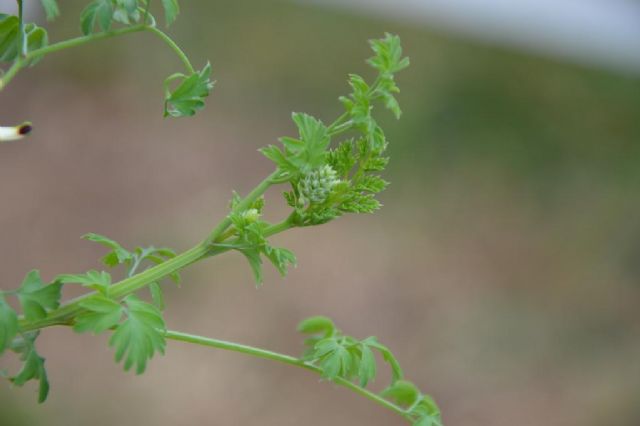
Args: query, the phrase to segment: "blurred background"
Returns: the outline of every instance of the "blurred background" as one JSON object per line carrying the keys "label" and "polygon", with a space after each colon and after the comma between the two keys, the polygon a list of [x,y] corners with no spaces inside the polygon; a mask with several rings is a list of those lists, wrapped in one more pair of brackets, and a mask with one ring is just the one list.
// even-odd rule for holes
{"label": "blurred background", "polygon": [[[153,245],[185,250],[200,240],[225,213],[233,189],[245,194],[273,168],[256,150],[284,135],[295,135],[290,111],[305,111],[329,122],[342,111],[336,97],[347,93],[346,75],[352,71],[369,77],[367,40],[388,31],[399,34],[413,65],[398,76],[404,115],[398,122],[382,109],[377,113],[390,141],[391,164],[385,177],[393,183],[382,196],[385,207],[373,216],[347,216],[323,227],[293,230],[274,238],[274,243],[295,250],[301,265],[284,280],[268,267],[264,287],[257,289],[243,257],[232,252],[188,268],[181,289],[166,284],[169,328],[299,354],[303,349],[295,328],[299,320],[316,313],[332,317],[344,331],[357,337],[375,335],[394,350],[408,377],[440,403],[446,425],[467,426],[600,425],[637,426],[640,422],[640,6],[637,1],[367,0],[331,1],[218,0],[183,3],[182,15],[169,31],[199,67],[210,59],[217,83],[205,110],[193,119],[162,119],[162,80],[182,67],[169,50],[150,35],[138,34],[49,56],[35,68],[23,71],[1,95],[2,124],[33,120],[35,131],[28,139],[0,147],[0,230],[1,287],[16,288],[28,270],[39,267],[44,278],[98,268],[103,249],[79,238],[88,231],[105,234],[128,246]],[[106,339],[48,328],[38,342],[46,359],[53,390],[46,404],[37,406],[34,386],[13,390],[4,382],[0,388],[1,425],[401,425],[401,420],[378,406],[303,371],[236,354],[170,342],[166,356],[154,358],[144,376],[137,377],[115,364]],[[52,41],[76,35],[82,2],[62,2],[63,17],[48,26]],[[287,213],[277,191],[268,194],[268,219],[277,220]],[[383,374],[372,387],[382,389],[387,378]],[[0,367],[16,367],[7,356]],[[45,23],[36,8],[32,18]]]}

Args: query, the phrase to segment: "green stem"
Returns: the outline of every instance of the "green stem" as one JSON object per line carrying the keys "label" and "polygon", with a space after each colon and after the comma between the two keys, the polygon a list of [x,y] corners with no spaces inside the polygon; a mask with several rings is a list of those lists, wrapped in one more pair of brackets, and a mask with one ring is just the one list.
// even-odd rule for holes
{"label": "green stem", "polygon": [[185,54],[170,37],[163,32],[156,28],[145,24],[141,24],[128,27],[78,37],[66,40],[36,49],[28,52],[17,59],[2,77],[0,80],[0,91],[15,77],[18,72],[28,64],[30,60],[52,53],[86,44],[94,41],[112,38],[136,32],[148,31],[159,38],[173,50],[180,59],[190,74],[196,72]]}
{"label": "green stem", "polygon": [[19,58],[14,62],[9,70],[4,74],[0,80],[0,90],[2,90],[31,59],[70,48],[80,46],[94,41],[116,37],[131,33],[143,31],[148,27],[142,25],[138,25],[110,31],[82,36],[70,39],[39,48],[26,53],[23,57]]}
{"label": "green stem", "polygon": [[23,11],[23,0],[17,0],[18,7],[19,27],[19,36],[20,52],[19,57],[23,58],[27,55],[28,45],[27,37],[25,31]]}
{"label": "green stem", "polygon": [[[241,353],[260,358],[271,360],[309,370],[322,376],[322,369],[312,364],[291,356],[271,351],[250,346],[226,341],[173,331],[167,330],[165,336],[168,339]],[[336,376],[333,382],[350,390],[392,411],[406,419],[410,419],[409,413],[402,408],[390,402],[378,395],[347,380]]]}
{"label": "green stem", "polygon": [[[122,280],[112,285],[109,289],[110,298],[118,299],[130,294],[144,287],[207,257],[211,257],[233,249],[233,244],[222,246],[215,246],[215,242],[231,223],[228,216],[216,227],[207,240],[173,258],[131,277]],[[21,317],[19,325],[22,331],[28,331],[56,325],[68,325],[83,309],[80,304],[98,293],[91,292],[70,301],[57,309],[50,312],[47,317],[41,320],[30,322]],[[272,183],[272,179],[278,176],[278,170],[264,180],[240,202],[234,211],[241,211],[247,208],[259,197],[263,195]],[[267,237],[283,231],[294,226],[288,219],[265,229],[264,233]]]}
{"label": "green stem", "polygon": [[169,36],[157,28],[150,26],[145,26],[145,29],[158,37],[163,41],[173,50],[183,63],[190,75],[196,72],[185,53],[182,50]]}

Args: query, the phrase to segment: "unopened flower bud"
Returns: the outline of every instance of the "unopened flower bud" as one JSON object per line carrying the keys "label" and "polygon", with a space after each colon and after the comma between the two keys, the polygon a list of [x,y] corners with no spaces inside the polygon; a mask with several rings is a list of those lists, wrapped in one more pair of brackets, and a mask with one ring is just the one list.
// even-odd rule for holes
{"label": "unopened flower bud", "polygon": [[301,196],[311,203],[321,203],[325,201],[331,193],[335,185],[339,183],[339,180],[335,171],[331,166],[326,165],[309,173],[300,180],[298,186]]}

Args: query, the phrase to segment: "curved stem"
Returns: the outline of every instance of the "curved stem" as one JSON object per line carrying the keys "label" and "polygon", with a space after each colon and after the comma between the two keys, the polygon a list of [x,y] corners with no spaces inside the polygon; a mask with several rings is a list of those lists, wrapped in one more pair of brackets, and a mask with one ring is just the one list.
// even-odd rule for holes
{"label": "curved stem", "polygon": [[29,61],[35,58],[70,48],[80,46],[94,41],[112,38],[132,33],[138,32],[147,31],[155,35],[171,48],[180,59],[189,73],[194,73],[195,71],[186,55],[169,36],[155,27],[144,23],[138,25],[77,37],[52,44],[27,52],[16,59],[10,68],[0,79],[0,91],[14,78],[17,73],[29,63]]}
{"label": "curved stem", "polygon": [[[322,371],[319,367],[294,357],[287,355],[259,348],[227,341],[205,337],[175,331],[167,330],[165,334],[165,338],[178,341],[225,350],[237,352],[256,357],[271,360],[305,369],[321,375]],[[376,394],[345,379],[336,376],[333,382],[354,392],[374,402],[379,405],[392,411],[406,419],[410,419],[410,415],[407,411]]]}
{"label": "curved stem", "polygon": [[152,26],[145,26],[145,29],[158,37],[173,50],[183,63],[189,74],[195,73],[195,69],[190,62],[187,56],[177,44],[166,34],[157,28]]}

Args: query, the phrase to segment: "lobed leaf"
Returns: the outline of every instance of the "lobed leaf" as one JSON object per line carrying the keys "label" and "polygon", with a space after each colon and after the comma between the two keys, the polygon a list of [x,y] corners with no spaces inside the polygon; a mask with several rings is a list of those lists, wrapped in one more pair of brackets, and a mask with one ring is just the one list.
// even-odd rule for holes
{"label": "lobed leaf", "polygon": [[135,366],[136,374],[144,373],[148,361],[157,352],[164,353],[166,344],[164,334],[166,327],[160,311],[153,305],[143,301],[134,295],[129,295],[124,300],[126,307],[125,312],[128,318],[118,326],[109,341],[109,345],[115,348],[115,358],[116,362],[124,361],[125,372]]}
{"label": "lobed leaf", "polygon": [[276,268],[283,277],[287,275],[288,270],[289,266],[297,266],[297,260],[294,253],[287,249],[283,248],[275,248],[266,244],[263,251],[266,256]]}
{"label": "lobed leaf", "polygon": [[56,0],[41,0],[41,2],[43,9],[44,9],[47,20],[53,20],[60,15],[60,11]]}
{"label": "lobed leaf", "polygon": [[139,21],[141,15],[139,9],[138,0],[112,0],[112,4],[113,2],[115,7],[114,7],[112,16],[112,20],[123,24],[128,25]]}
{"label": "lobed leaf", "polygon": [[101,295],[97,295],[90,298],[80,304],[80,307],[89,311],[78,315],[75,319],[74,330],[79,333],[88,332],[95,334],[99,334],[117,325],[120,321],[124,312],[124,307],[120,304],[112,299]]}
{"label": "lobed leaf", "polygon": [[38,402],[41,403],[45,401],[48,395],[50,386],[48,380],[46,370],[44,365],[45,359],[38,354],[35,348],[35,343],[38,333],[33,333],[25,336],[23,342],[19,345],[15,346],[11,349],[20,354],[20,358],[23,362],[22,367],[18,374],[10,379],[16,386],[22,386],[27,382],[31,380],[39,380]]}
{"label": "lobed leaf", "polygon": [[85,35],[89,35],[97,29],[103,31],[109,31],[112,24],[114,9],[112,0],[95,0],[85,7],[81,13],[80,20],[81,31]]}
{"label": "lobed leaf", "polygon": [[[19,28],[19,21],[18,17],[4,14],[0,14],[0,61],[5,62],[12,62],[17,59],[21,52],[21,40]],[[32,23],[27,23],[24,27],[25,34],[27,39],[27,51],[30,52],[46,46],[48,43],[48,36],[46,30]],[[29,62],[29,66],[35,64],[40,58],[36,57]]]}
{"label": "lobed leaf", "polygon": [[[210,80],[211,72],[211,66],[208,62],[203,69],[188,76],[178,73],[168,77],[165,81],[165,97],[164,116],[180,117],[187,116],[193,116],[196,112],[204,107],[204,100],[210,93],[214,86],[214,82]],[[173,81],[178,79],[182,80],[172,92],[168,87]]]}
{"label": "lobed leaf", "polygon": [[388,73],[393,74],[409,66],[410,62],[408,57],[402,57],[402,49],[400,39],[397,35],[393,35],[386,33],[383,39],[370,40],[370,45],[375,54],[375,56],[367,60],[370,65],[382,73]]}
{"label": "lobed leaf", "polygon": [[162,5],[164,10],[165,16],[166,25],[169,26],[175,21],[180,11],[178,1],[176,0],[162,0]]}
{"label": "lobed leaf", "polygon": [[46,286],[42,281],[38,270],[31,270],[25,277],[21,285],[16,294],[20,302],[26,319],[32,321],[46,317],[46,310],[58,308],[61,295],[62,282],[56,281]]}
{"label": "lobed leaf", "polygon": [[123,263],[130,262],[133,258],[133,254],[124,248],[117,242],[109,238],[99,234],[92,233],[84,234],[82,238],[102,245],[112,250],[103,257],[102,261],[107,266],[113,267]]}
{"label": "lobed leaf", "polygon": [[298,324],[297,329],[300,332],[307,334],[321,334],[325,337],[330,337],[337,331],[335,325],[331,319],[325,316],[314,316],[305,319]]}
{"label": "lobed leaf", "polygon": [[73,283],[81,284],[82,286],[96,290],[106,296],[108,294],[108,290],[111,284],[111,275],[104,271],[91,270],[84,274],[63,274],[58,276],[57,280],[64,284]]}
{"label": "lobed leaf", "polygon": [[0,291],[0,356],[8,348],[9,348],[18,331],[18,320],[16,312],[6,301],[3,293]]}

